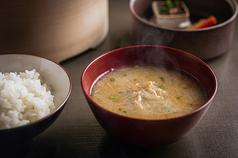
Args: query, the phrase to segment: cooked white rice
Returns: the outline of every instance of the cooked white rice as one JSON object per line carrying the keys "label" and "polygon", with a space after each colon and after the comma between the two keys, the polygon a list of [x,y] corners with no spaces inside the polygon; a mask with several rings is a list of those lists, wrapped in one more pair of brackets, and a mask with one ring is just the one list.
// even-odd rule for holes
{"label": "cooked white rice", "polygon": [[51,93],[50,89],[44,84],[40,75],[35,69],[32,70],[18,73],[14,72],[6,73],[0,73],[0,129],[10,128],[27,124],[35,121],[40,119],[49,114],[56,108],[53,101],[54,97]]}

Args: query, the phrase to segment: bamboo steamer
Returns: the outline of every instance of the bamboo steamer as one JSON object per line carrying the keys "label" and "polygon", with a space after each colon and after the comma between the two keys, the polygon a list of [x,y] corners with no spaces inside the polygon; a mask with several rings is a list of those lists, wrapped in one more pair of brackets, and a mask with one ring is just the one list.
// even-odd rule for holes
{"label": "bamboo steamer", "polygon": [[60,62],[64,60],[77,55],[91,48],[97,47],[105,38],[108,32],[108,0],[53,0],[36,0],[32,1],[18,0],[14,0],[8,1],[0,0],[0,54],[20,53],[37,55],[48,58],[57,62]]}

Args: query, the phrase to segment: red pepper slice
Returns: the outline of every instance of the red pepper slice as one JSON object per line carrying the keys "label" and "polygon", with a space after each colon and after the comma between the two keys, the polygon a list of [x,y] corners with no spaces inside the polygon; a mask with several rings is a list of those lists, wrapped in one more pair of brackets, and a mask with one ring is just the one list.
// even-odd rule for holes
{"label": "red pepper slice", "polygon": [[193,25],[188,27],[188,29],[199,29],[209,27],[217,24],[217,21],[215,17],[213,16],[211,16],[206,19],[202,19],[198,21],[198,22]]}

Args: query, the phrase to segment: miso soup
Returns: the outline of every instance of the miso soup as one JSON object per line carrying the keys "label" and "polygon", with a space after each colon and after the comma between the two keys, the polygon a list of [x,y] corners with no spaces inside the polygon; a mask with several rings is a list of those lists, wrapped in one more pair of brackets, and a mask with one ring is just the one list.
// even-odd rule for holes
{"label": "miso soup", "polygon": [[189,77],[181,73],[162,67],[140,66],[131,66],[113,70],[100,76],[91,88],[91,97],[96,103],[108,110],[118,114],[141,119],[166,119],[181,116],[192,112],[200,107],[205,103],[206,99],[205,93],[200,85]]}

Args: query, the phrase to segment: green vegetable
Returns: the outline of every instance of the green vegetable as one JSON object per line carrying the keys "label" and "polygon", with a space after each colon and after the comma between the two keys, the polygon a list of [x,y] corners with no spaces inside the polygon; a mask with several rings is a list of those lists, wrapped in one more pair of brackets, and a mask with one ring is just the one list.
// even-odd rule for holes
{"label": "green vegetable", "polygon": [[127,98],[130,99],[132,98],[129,94]]}
{"label": "green vegetable", "polygon": [[161,80],[164,80],[164,77],[160,77]]}
{"label": "green vegetable", "polygon": [[92,96],[94,94],[94,90],[93,89],[90,95]]}
{"label": "green vegetable", "polygon": [[166,0],[165,3],[165,5],[169,8],[173,7],[174,5],[172,1],[170,0]]}
{"label": "green vegetable", "polygon": [[127,76],[127,74],[125,73],[122,75]]}
{"label": "green vegetable", "polygon": [[125,113],[127,113],[127,111],[122,111]]}
{"label": "green vegetable", "polygon": [[177,97],[177,99],[180,99],[180,97]]}
{"label": "green vegetable", "polygon": [[170,9],[166,6],[163,6],[161,7],[160,8],[161,13],[163,11],[168,11]]}
{"label": "green vegetable", "polygon": [[109,80],[114,81],[115,81],[115,78],[112,78]]}
{"label": "green vegetable", "polygon": [[134,68],[138,68],[140,66],[136,65],[135,64]]}
{"label": "green vegetable", "polygon": [[108,97],[111,99],[114,99],[116,97],[112,95]]}
{"label": "green vegetable", "polygon": [[130,92],[130,90],[127,90],[127,92]]}
{"label": "green vegetable", "polygon": [[120,100],[117,98],[113,98],[114,103],[115,102],[118,102]]}
{"label": "green vegetable", "polygon": [[118,98],[114,98],[116,97],[112,95],[108,97],[111,99],[113,99],[114,102],[118,102],[120,100]]}
{"label": "green vegetable", "polygon": [[179,5],[179,1],[177,0],[166,0],[165,3],[165,5],[161,6],[160,9],[161,12],[165,11],[169,11],[171,7],[172,8],[175,7]]}
{"label": "green vegetable", "polygon": [[164,87],[163,86],[159,86],[159,88],[162,88],[160,89],[164,90]]}

